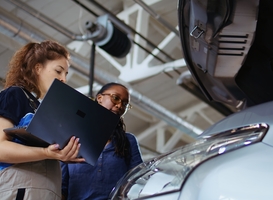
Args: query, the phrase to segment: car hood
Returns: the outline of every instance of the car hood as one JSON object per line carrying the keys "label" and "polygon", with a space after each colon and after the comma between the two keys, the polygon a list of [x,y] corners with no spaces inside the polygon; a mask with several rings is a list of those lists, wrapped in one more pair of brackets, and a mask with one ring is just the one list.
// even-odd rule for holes
{"label": "car hood", "polygon": [[272,69],[273,53],[273,22],[272,18],[273,12],[273,0],[182,0],[178,0],[178,18],[181,43],[185,60],[195,82],[209,101],[218,102],[232,108],[234,112],[252,106],[273,100],[273,73]]}

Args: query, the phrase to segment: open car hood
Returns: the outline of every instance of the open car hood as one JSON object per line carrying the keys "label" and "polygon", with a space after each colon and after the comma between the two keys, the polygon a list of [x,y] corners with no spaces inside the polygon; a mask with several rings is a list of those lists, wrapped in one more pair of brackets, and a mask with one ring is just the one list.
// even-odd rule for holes
{"label": "open car hood", "polygon": [[196,83],[209,101],[215,101],[233,108],[236,110],[241,110],[248,107],[273,100],[273,73],[272,69],[273,57],[273,0],[268,0],[178,0],[178,14],[180,37],[185,60],[190,71]]}

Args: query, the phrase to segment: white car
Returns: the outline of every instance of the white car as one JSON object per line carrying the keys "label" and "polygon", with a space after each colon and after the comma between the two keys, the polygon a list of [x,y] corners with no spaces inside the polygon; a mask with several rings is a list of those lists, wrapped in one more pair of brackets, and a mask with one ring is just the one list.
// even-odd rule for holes
{"label": "white car", "polygon": [[125,199],[171,200],[273,200],[273,85],[273,19],[273,0],[178,0],[178,13],[181,42],[185,59],[195,81],[206,98],[210,101],[220,103],[224,107],[232,109],[233,113],[212,126],[201,134],[197,141],[141,164],[126,174],[116,185],[109,198],[114,200]]}
{"label": "white car", "polygon": [[249,108],[228,117],[213,126],[203,133],[203,139],[198,140],[194,143],[182,147],[174,151],[156,158],[148,162],[141,164],[128,173],[121,179],[112,193],[111,198],[116,200],[121,199],[182,200],[268,200],[273,199],[273,189],[272,191],[273,180],[273,102],[269,102],[261,105]]}

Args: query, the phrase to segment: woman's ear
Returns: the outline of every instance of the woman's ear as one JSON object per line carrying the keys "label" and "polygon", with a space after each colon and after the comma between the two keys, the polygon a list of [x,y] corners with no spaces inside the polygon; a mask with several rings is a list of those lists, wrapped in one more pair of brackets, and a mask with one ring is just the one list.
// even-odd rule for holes
{"label": "woman's ear", "polygon": [[96,97],[96,99],[98,103],[102,103],[102,97],[104,97],[100,94],[99,93]]}
{"label": "woman's ear", "polygon": [[39,75],[43,66],[39,63],[38,62],[35,66],[35,70],[38,75]]}

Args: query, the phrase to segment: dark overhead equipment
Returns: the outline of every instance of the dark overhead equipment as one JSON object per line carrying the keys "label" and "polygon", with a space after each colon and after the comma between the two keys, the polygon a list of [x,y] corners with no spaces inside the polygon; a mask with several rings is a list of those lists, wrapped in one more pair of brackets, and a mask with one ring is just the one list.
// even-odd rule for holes
{"label": "dark overhead equipment", "polygon": [[88,38],[91,40],[98,46],[114,57],[121,58],[127,55],[130,50],[131,46],[131,42],[130,40],[125,33],[120,30],[113,25],[109,19],[108,21],[108,14],[101,16],[98,17],[96,22],[94,23],[90,21],[86,22],[85,26],[87,30],[90,34]]}

